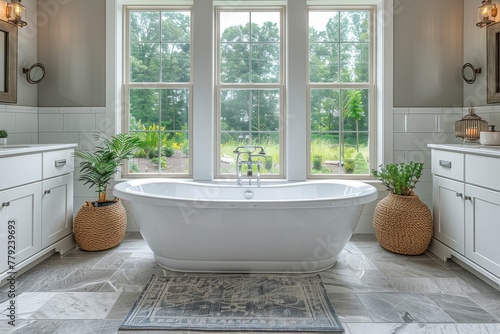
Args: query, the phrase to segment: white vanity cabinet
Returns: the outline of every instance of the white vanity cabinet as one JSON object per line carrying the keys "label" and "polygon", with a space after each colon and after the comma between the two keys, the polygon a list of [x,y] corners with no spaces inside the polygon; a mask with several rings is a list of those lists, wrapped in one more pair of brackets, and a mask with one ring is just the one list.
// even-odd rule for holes
{"label": "white vanity cabinet", "polygon": [[[0,214],[0,219],[2,223],[2,234],[6,241],[0,243],[7,251],[8,239],[8,225],[12,225],[13,234],[15,242],[15,262],[20,263],[41,250],[40,227],[41,229],[41,185],[39,181],[31,184],[0,192],[0,203],[1,207]],[[7,264],[7,257],[4,261],[2,258],[2,265]]]}
{"label": "white vanity cabinet", "polygon": [[463,197],[464,191],[464,183],[433,175],[433,206],[434,230],[434,238],[435,238],[464,256],[465,251],[465,217]]}
{"label": "white vanity cabinet", "polygon": [[72,233],[73,225],[73,170],[74,166],[73,149],[53,151],[43,153],[42,211],[42,228],[41,233],[42,247],[46,247],[63,238]]}
{"label": "white vanity cabinet", "polygon": [[487,270],[500,277],[500,157],[467,154],[465,164],[465,175],[467,200],[465,208],[466,216],[466,256]]}
{"label": "white vanity cabinet", "polygon": [[500,150],[481,146],[463,145],[432,145],[432,152],[433,198],[434,238],[430,250],[443,259],[454,257],[488,278],[500,286]]}
{"label": "white vanity cabinet", "polygon": [[42,184],[42,224],[41,235],[42,247],[46,247],[72,233],[73,225],[73,174],[66,175],[43,181]]}
{"label": "white vanity cabinet", "polygon": [[[0,147],[0,173],[2,177],[0,183],[0,286],[4,283],[4,279],[9,276],[10,271],[18,272],[38,259],[54,251],[64,252],[72,248],[75,244],[72,234],[73,210],[73,150],[76,145],[68,144],[66,145],[32,145],[21,147]],[[13,245],[9,241],[9,235],[13,236],[10,240],[15,240],[15,267],[13,271],[8,265],[8,245]]]}
{"label": "white vanity cabinet", "polygon": [[41,169],[36,167],[41,165],[41,154],[27,154],[22,156],[6,157],[0,160],[0,175],[2,175],[0,186],[0,225],[2,230],[0,232],[0,246],[5,254],[0,261],[6,263],[1,263],[0,268],[6,268],[7,264],[8,234],[8,225],[12,225],[11,229],[14,236],[11,240],[15,240],[15,257],[16,263],[23,261],[42,249],[41,248],[40,230],[41,226],[41,186],[40,181],[42,177],[42,173]]}
{"label": "white vanity cabinet", "polygon": [[500,191],[494,191],[470,185],[466,185],[466,192],[470,198],[466,203],[466,256],[470,259],[495,275],[500,277]]}

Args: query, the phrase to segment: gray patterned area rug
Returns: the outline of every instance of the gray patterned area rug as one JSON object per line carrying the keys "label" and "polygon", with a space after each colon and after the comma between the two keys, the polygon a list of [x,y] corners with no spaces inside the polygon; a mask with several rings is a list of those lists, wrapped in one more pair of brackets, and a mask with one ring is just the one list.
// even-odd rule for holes
{"label": "gray patterned area rug", "polygon": [[329,299],[319,276],[288,275],[234,274],[215,275],[211,274],[188,274],[173,276],[152,276],[139,297],[120,326],[120,330],[195,330],[218,331],[273,331],[342,332],[343,328]]}

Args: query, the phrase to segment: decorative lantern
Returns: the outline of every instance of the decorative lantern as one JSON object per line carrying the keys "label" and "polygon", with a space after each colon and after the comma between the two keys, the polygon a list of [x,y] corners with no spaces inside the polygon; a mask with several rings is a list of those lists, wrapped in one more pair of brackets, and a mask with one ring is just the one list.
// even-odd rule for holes
{"label": "decorative lantern", "polygon": [[481,28],[487,26],[496,22],[496,18],[498,13],[498,10],[495,4],[492,4],[492,0],[483,0],[481,5],[478,9],[478,16],[476,26],[480,27]]}
{"label": "decorative lantern", "polygon": [[26,19],[26,7],[21,4],[21,0],[11,0],[11,2],[6,4],[6,16],[8,20],[8,22],[17,26],[22,27],[26,26],[27,24],[25,17]]}
{"label": "decorative lantern", "polygon": [[474,143],[479,142],[480,134],[481,131],[488,131],[488,122],[482,119],[482,118],[475,114],[475,109],[472,105],[469,109],[469,114],[465,116],[460,120],[455,123],[455,136],[463,139],[463,143],[469,142]]}

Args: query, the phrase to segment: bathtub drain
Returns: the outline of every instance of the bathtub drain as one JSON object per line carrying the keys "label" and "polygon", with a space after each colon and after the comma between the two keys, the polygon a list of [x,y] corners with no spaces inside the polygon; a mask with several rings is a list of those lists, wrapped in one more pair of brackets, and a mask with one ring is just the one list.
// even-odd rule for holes
{"label": "bathtub drain", "polygon": [[252,191],[247,190],[246,192],[245,190],[244,196],[246,199],[250,199],[253,198],[254,195]]}

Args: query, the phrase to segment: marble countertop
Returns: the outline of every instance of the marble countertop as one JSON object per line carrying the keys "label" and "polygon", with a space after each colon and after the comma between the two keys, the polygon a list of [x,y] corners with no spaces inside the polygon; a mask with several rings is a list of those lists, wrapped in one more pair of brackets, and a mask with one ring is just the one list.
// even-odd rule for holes
{"label": "marble countertop", "polygon": [[0,158],[10,156],[38,153],[43,152],[57,150],[77,148],[77,144],[27,144],[23,145],[22,143],[18,145],[0,145]]}
{"label": "marble countertop", "polygon": [[476,144],[428,144],[427,146],[432,149],[438,149],[442,150],[453,151],[463,153],[468,153],[482,155],[495,156],[500,157],[500,146],[492,146]]}

